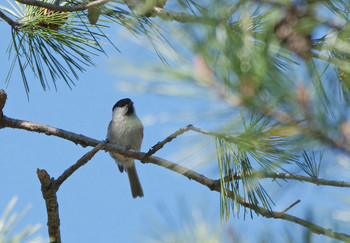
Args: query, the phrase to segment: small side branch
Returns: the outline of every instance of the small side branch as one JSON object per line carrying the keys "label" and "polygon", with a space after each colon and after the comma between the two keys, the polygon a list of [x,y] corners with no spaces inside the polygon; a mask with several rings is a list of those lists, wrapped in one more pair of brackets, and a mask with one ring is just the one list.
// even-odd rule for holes
{"label": "small side branch", "polygon": [[48,217],[48,223],[49,239],[50,243],[61,243],[60,228],[60,221],[59,217],[58,204],[57,200],[56,191],[54,187],[53,179],[50,179],[50,177],[48,173],[44,170],[37,169],[37,174],[41,184],[41,188],[42,194],[46,204],[46,208]]}
{"label": "small side branch", "polygon": [[170,142],[178,136],[179,136],[190,130],[207,135],[216,136],[218,136],[218,133],[211,132],[204,130],[200,128],[195,127],[191,124],[190,124],[185,127],[178,129],[177,131],[170,135],[166,138],[163,141],[159,142],[155,145],[148,151],[147,156],[150,156],[154,154],[159,150],[163,148],[165,144]]}
{"label": "small side branch", "polygon": [[281,212],[279,212],[280,217],[281,216],[287,212],[289,210],[297,204],[301,202],[301,200],[299,199],[296,201],[284,210]]}
{"label": "small side branch", "polygon": [[94,155],[100,150],[103,149],[105,143],[106,142],[102,141],[95,147],[90,151],[83,156],[74,164],[64,171],[62,175],[57,178],[54,182],[54,187],[56,190],[57,191],[63,182],[70,176],[78,169],[82,166],[86,164],[89,160],[91,160]]}
{"label": "small side branch", "polygon": [[165,144],[170,142],[178,136],[181,135],[186,132],[190,130],[191,126],[192,127],[194,126],[190,124],[185,127],[181,128],[172,134],[167,137],[167,138],[160,142],[159,142],[155,145],[148,151],[147,156],[150,156],[154,154],[159,150],[164,147]]}

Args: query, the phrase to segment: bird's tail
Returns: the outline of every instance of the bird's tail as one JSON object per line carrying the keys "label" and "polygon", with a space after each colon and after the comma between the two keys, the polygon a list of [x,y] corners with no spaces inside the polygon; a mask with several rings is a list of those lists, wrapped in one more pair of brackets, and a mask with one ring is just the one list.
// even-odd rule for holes
{"label": "bird's tail", "polygon": [[129,167],[127,168],[127,172],[130,184],[132,194],[133,198],[139,197],[143,197],[143,190],[140,182],[138,176],[135,165],[131,166],[133,167]]}

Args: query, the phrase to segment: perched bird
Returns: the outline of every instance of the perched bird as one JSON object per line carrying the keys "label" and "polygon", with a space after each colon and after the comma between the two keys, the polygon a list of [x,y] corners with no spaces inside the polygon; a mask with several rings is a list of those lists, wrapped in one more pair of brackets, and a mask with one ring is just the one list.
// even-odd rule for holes
{"label": "perched bird", "polygon": [[[110,122],[108,127],[107,138],[108,142],[130,149],[137,151],[140,151],[143,137],[143,127],[142,123],[135,113],[135,109],[132,101],[128,98],[119,100],[113,107],[112,112],[113,113],[111,122]],[[121,172],[126,171],[128,175],[132,194],[133,198],[139,197],[143,197],[143,191],[137,173],[133,158],[129,158],[114,152],[110,152],[111,157],[115,159]]]}

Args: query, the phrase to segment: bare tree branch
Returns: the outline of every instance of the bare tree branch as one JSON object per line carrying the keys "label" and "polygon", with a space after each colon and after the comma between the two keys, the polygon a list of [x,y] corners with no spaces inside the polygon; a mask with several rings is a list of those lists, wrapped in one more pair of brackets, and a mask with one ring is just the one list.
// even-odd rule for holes
{"label": "bare tree branch", "polygon": [[60,228],[60,223],[57,198],[56,191],[53,185],[54,185],[54,180],[50,178],[49,174],[44,170],[37,169],[37,174],[41,184],[41,188],[42,194],[46,204],[46,208],[48,217],[48,223],[49,239],[50,243],[61,243]]}
{"label": "bare tree branch", "polygon": [[[101,141],[60,129],[37,123],[9,118],[4,115],[0,120],[0,127],[6,127],[17,128],[42,133],[59,137],[71,141],[84,147],[89,146],[97,146]],[[125,148],[112,144],[106,142],[104,150],[109,151],[113,151],[132,158],[145,162],[157,163],[157,160],[153,160],[149,154],[153,154],[166,144],[177,136],[189,130],[195,131],[210,135],[214,135],[216,134],[205,130],[189,125],[174,133],[161,142],[158,143],[150,149],[148,153],[143,153],[125,149]],[[324,185],[342,187],[350,187],[350,182],[339,181],[320,179],[299,175],[295,175],[288,173],[268,173],[256,172],[255,174],[243,176],[252,176],[260,178],[288,179],[309,182],[318,185]],[[159,165],[170,169],[174,167],[176,172],[181,171],[194,175],[188,169],[172,163],[168,164],[163,161],[165,163],[160,163]],[[213,180],[209,183],[211,188],[216,187],[220,184],[219,180]],[[234,178],[238,180],[242,178],[243,174],[235,174]],[[153,157],[159,159],[158,157]]]}
{"label": "bare tree branch", "polygon": [[[84,147],[89,146],[97,146],[101,141],[60,129],[37,123],[9,118],[4,115],[0,120],[0,127],[6,127],[17,128],[42,133],[59,137],[71,141]],[[161,148],[168,142],[187,131],[190,130],[209,135],[216,135],[214,133],[189,125],[180,129],[161,142],[158,143],[149,150],[148,153],[143,153],[125,149],[125,148],[112,144],[106,142],[104,150],[117,152],[123,155],[145,162],[158,163],[149,156],[153,154]],[[288,179],[309,182],[318,185],[324,185],[350,188],[350,182],[320,179],[299,175],[295,175],[288,173],[271,173],[257,172],[250,175],[235,174],[234,179],[238,180],[242,178],[242,176],[250,176],[260,178]],[[209,183],[212,187],[216,187],[221,184],[219,180],[213,180]],[[187,171],[189,170],[178,165],[174,171]],[[175,166],[172,163],[169,165],[165,164],[158,164],[166,168]]]}

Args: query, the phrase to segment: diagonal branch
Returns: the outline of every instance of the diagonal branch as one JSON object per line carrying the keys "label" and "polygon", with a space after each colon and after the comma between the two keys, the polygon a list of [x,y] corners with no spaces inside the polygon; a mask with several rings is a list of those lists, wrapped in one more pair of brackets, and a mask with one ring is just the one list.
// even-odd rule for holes
{"label": "diagonal branch", "polygon": [[83,156],[74,164],[64,171],[62,175],[60,176],[55,180],[54,181],[54,187],[56,191],[58,190],[62,183],[78,169],[82,166],[86,164],[99,150],[103,149],[105,142],[106,141],[102,141],[95,147],[90,151]]}

